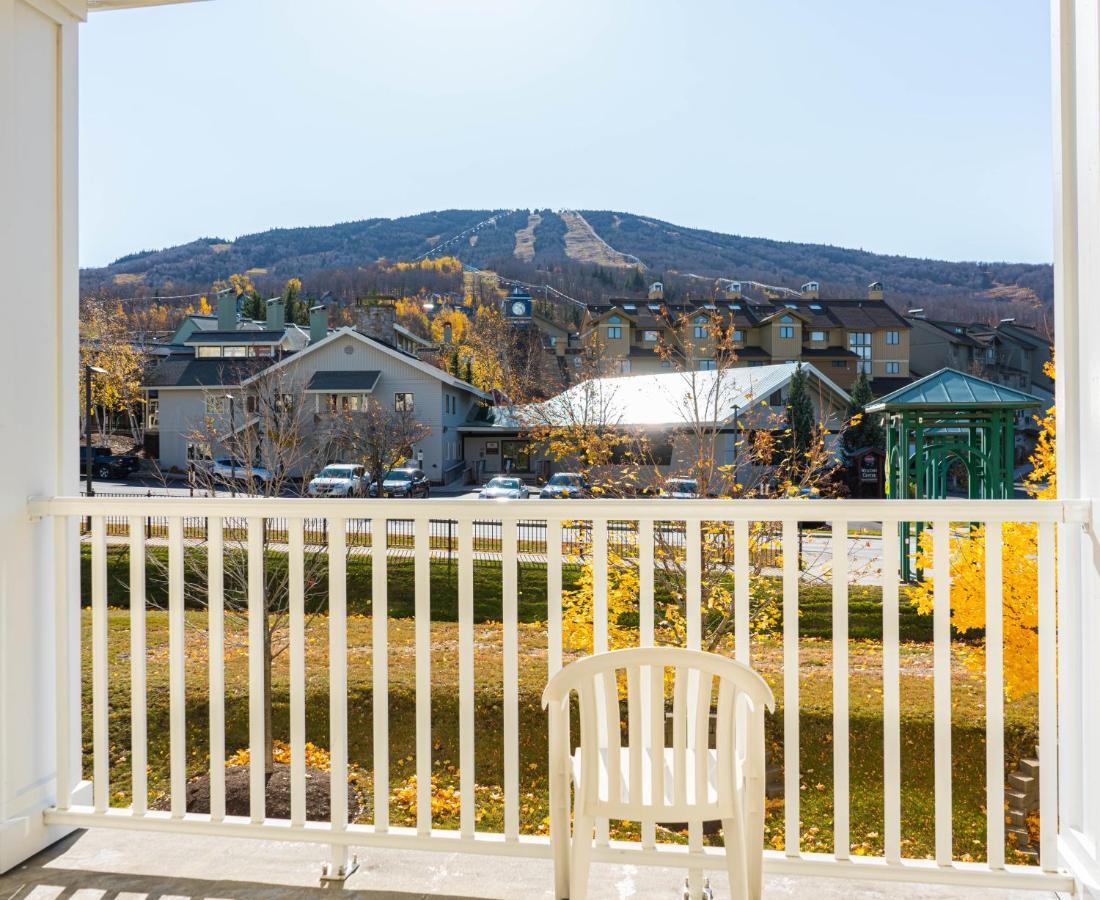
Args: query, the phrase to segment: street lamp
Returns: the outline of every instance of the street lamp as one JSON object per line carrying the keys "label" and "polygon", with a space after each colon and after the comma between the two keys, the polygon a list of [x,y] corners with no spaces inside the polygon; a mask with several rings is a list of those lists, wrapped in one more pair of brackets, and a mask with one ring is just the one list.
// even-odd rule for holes
{"label": "street lamp", "polygon": [[92,426],[92,401],[91,396],[92,374],[107,374],[105,369],[90,365],[85,365],[84,381],[85,395],[85,464],[86,492],[88,496],[94,496],[93,479]]}
{"label": "street lamp", "polygon": [[[235,434],[234,401],[234,396],[230,394],[225,395],[228,402],[229,412],[229,438],[231,441]],[[230,453],[231,477],[231,496],[235,498],[236,476],[236,466],[235,453],[231,446],[227,441],[227,447]]]}

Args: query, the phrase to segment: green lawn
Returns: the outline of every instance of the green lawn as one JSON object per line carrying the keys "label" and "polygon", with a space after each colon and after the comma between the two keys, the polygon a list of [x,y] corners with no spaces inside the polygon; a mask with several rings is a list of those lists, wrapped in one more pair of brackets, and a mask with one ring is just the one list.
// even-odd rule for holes
{"label": "green lawn", "polygon": [[[881,853],[883,828],[880,610],[876,588],[854,590],[850,647],[851,836],[854,853]],[[800,707],[803,850],[832,849],[832,792],[831,643],[819,635],[828,629],[831,599],[829,589],[812,587],[801,592]],[[502,827],[503,725],[499,563],[475,564],[476,773],[479,828],[496,831]],[[539,701],[546,674],[545,567],[520,566],[520,717],[521,819],[525,833],[546,828],[546,727]],[[931,645],[909,640],[902,647],[903,838],[905,855],[924,858],[934,853]],[[401,789],[414,770],[415,664],[411,560],[389,560],[391,812],[394,822],[412,824],[415,818]],[[984,684],[963,662],[969,647],[956,642],[953,687],[954,847],[958,858],[984,859]],[[442,787],[458,787],[458,662],[454,567],[436,560],[432,567],[433,771]],[[367,801],[366,820],[372,815],[372,666],[369,559],[353,555],[348,561],[348,670],[349,758]],[[123,806],[129,799],[130,705],[128,563],[124,552],[111,548],[109,598],[110,719],[112,802]],[[164,611],[148,612],[149,791],[155,796],[167,790],[168,719],[167,622]],[[189,769],[196,775],[208,766],[207,642],[203,609],[187,612],[187,705]],[[226,639],[226,699],[227,753],[248,745],[247,639],[241,623],[229,621]],[[327,618],[313,617],[307,639],[307,738],[323,748],[328,745]],[[1036,733],[1034,697],[1007,704],[1006,768],[1032,753]],[[782,643],[778,634],[753,638],[753,663],[782,700]],[[288,739],[286,654],[276,661],[273,682],[277,739]],[[85,610],[85,740],[90,752],[89,614]],[[781,847],[783,808],[781,800],[769,801],[768,841]],[[782,760],[782,708],[768,723],[769,753]],[[457,826],[457,809],[436,816],[437,827]],[[163,602],[163,587],[150,571],[149,596]],[[920,632],[924,620],[911,620],[912,628]]]}

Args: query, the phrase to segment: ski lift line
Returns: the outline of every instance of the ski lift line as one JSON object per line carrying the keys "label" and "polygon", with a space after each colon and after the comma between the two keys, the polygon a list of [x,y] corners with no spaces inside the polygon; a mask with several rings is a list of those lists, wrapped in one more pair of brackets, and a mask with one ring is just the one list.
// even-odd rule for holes
{"label": "ski lift line", "polygon": [[[171,300],[193,299],[212,296],[216,297],[229,292],[234,289],[227,288],[219,291],[205,291],[189,294],[165,296],[157,295],[123,298],[106,298],[113,302],[117,302],[122,303],[144,301],[155,301],[157,302]],[[92,296],[86,296],[85,299],[97,299]]]}
{"label": "ski lift line", "polygon": [[683,273],[683,277],[693,278],[699,280],[725,282],[730,283],[737,282],[743,285],[749,285],[760,289],[772,291],[791,297],[797,298],[802,296],[800,291],[786,287],[764,283],[749,279],[734,279],[721,276],[704,276],[693,273]]}
{"label": "ski lift line", "polygon": [[426,258],[437,251],[449,245],[486,225],[495,224],[500,215],[498,214],[469,227],[445,241],[438,243],[423,253],[414,258],[413,262],[418,262]]}

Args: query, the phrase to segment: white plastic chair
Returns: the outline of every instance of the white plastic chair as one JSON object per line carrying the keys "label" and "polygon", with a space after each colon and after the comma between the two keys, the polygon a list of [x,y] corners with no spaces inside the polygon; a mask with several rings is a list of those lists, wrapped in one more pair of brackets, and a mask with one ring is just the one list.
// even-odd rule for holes
{"label": "white plastic chair", "polygon": [[[761,897],[762,879],[765,771],[764,709],[774,710],[774,695],[761,677],[746,665],[712,653],[676,648],[659,647],[619,650],[590,656],[568,665],[552,677],[544,690],[543,707],[549,709],[551,834],[554,855],[556,898],[585,899],[596,819],[618,819],[650,823],[722,821],[732,899],[757,900]],[[579,697],[580,739],[576,754],[570,755],[569,697],[574,692]],[[665,669],[673,671],[672,743],[665,746]],[[618,684],[619,675],[625,674],[627,699],[627,744],[623,746]],[[710,746],[710,717],[716,680],[718,684],[714,748]],[[573,835],[569,836],[569,779],[575,784]]]}

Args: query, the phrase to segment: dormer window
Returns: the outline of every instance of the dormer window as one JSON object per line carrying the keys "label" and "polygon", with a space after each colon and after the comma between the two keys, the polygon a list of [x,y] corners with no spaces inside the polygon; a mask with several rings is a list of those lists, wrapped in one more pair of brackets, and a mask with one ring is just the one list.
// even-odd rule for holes
{"label": "dormer window", "polygon": [[791,303],[787,303],[785,304],[786,308],[794,310],[798,308],[796,304]]}
{"label": "dormer window", "polygon": [[621,324],[622,320],[620,316],[616,315],[612,315],[607,319],[608,324]]}
{"label": "dormer window", "polygon": [[779,320],[784,324],[793,324],[793,319],[790,315],[785,315]]}
{"label": "dormer window", "polygon": [[812,303],[808,306],[811,310],[818,311],[822,310],[821,304],[816,303]]}
{"label": "dormer window", "polygon": [[636,304],[624,304],[623,308],[625,311],[632,312],[636,311]]}
{"label": "dormer window", "polygon": [[696,317],[694,321],[696,325],[705,325],[707,320],[705,316],[701,315]]}

